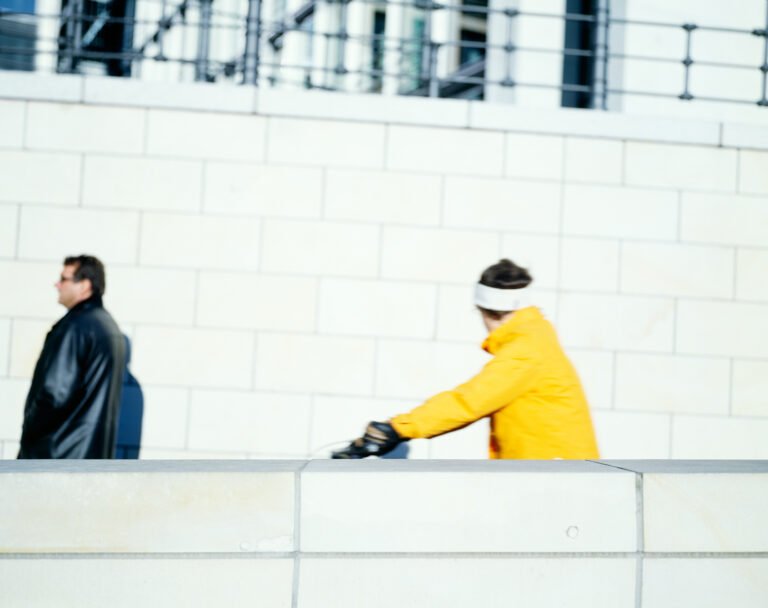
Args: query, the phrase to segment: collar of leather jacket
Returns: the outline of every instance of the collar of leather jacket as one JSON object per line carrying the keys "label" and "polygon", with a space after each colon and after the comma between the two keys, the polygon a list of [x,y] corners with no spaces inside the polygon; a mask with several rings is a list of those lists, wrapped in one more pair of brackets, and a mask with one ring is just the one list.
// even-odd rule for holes
{"label": "collar of leather jacket", "polygon": [[74,314],[95,308],[103,307],[103,302],[101,296],[95,295],[81,302],[80,302],[68,311],[68,314]]}

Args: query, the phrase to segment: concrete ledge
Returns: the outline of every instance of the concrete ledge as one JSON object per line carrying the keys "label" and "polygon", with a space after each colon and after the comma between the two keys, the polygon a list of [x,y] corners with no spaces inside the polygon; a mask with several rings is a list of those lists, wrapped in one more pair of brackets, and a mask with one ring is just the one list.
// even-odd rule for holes
{"label": "concrete ledge", "polygon": [[0,99],[42,100],[91,104],[238,113],[378,123],[536,133],[685,144],[768,149],[768,126],[732,124],[710,120],[669,118],[572,109],[538,110],[505,104],[447,99],[437,99],[296,90],[286,90],[208,83],[165,83],[105,77],[24,73],[3,71],[0,80]]}
{"label": "concrete ledge", "polygon": [[[6,606],[145,605],[319,607],[345,605],[364,596],[366,606],[390,606],[394,596],[402,606],[508,606],[513,596],[519,605],[591,607],[642,606],[652,608],[675,605],[720,606],[736,595],[739,607],[763,607],[768,593],[768,530],[763,514],[768,500],[768,461],[544,461],[322,461],[9,461],[0,466],[0,604]],[[705,582],[695,575],[700,566],[706,570]]]}

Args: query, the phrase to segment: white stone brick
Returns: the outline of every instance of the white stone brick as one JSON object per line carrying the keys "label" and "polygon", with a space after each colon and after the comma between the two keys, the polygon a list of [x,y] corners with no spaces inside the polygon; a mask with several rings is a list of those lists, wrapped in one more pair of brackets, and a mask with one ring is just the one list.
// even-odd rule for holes
{"label": "white stone brick", "polygon": [[0,439],[13,441],[20,439],[24,415],[24,410],[26,398],[29,387],[29,381],[25,380],[2,378],[0,381]]}
{"label": "white stone brick", "polygon": [[563,175],[563,138],[559,137],[525,134],[507,133],[505,140],[505,172],[507,176],[540,179],[560,180]]}
{"label": "white stone brick", "polygon": [[0,477],[0,491],[6,499],[0,503],[0,515],[6,524],[3,536],[3,548],[12,547],[19,553],[225,553],[254,552],[266,554],[294,549],[294,473],[289,465],[277,470],[255,464],[236,467],[211,466],[215,469],[173,474],[146,465],[130,473],[86,471],[77,473],[47,472],[4,474]]}
{"label": "white stone brick", "polygon": [[268,118],[268,146],[267,157],[270,164],[279,163],[318,166],[332,166],[366,168],[383,168],[384,161],[385,125],[374,124],[279,118]]}
{"label": "white stone brick", "polygon": [[235,85],[219,82],[215,83],[199,82],[154,82],[131,78],[117,79],[113,77],[100,77],[91,76],[84,78],[82,99],[87,103],[139,106],[211,111],[251,113],[253,110],[256,91],[253,87]]}
{"label": "white stone brick", "polygon": [[636,297],[609,295],[565,293],[560,296],[558,323],[560,334],[565,345],[569,347],[642,351],[662,351],[671,352],[673,347],[674,319],[674,301],[669,299]]}
{"label": "white stone brick", "polygon": [[337,394],[370,395],[373,389],[374,375],[375,343],[371,340],[290,334],[259,335],[257,343],[256,370],[256,388],[266,390],[282,390],[294,392],[315,392]]}
{"label": "white stone brick", "polygon": [[0,205],[0,258],[11,258],[15,256],[17,244],[17,232],[19,208],[11,205]]}
{"label": "white stone brick", "polygon": [[492,179],[468,178],[449,176],[446,181],[444,225],[462,228],[482,228],[520,232],[540,232],[554,234],[558,232],[559,226],[561,191],[560,186],[554,183]]}
{"label": "white stone brick", "polygon": [[607,409],[613,407],[614,361],[613,353],[606,352],[579,350],[569,350],[567,354],[578,373],[589,403],[592,408]]}
{"label": "white stone brick", "polygon": [[441,285],[439,289],[439,299],[437,313],[437,328],[436,339],[443,340],[469,342],[473,344],[481,344],[487,334],[482,322],[480,314],[473,302],[474,286],[469,283],[465,286]]}
{"label": "white stone brick", "polygon": [[741,150],[739,152],[739,192],[761,194],[765,195],[768,194],[768,152]]}
{"label": "white stone brick", "polygon": [[563,233],[571,235],[598,236],[618,238],[657,239],[676,240],[678,228],[678,196],[675,192],[598,186],[566,186],[564,197],[563,220]]}
{"label": "white stone brick", "polygon": [[189,447],[193,449],[234,450],[256,453],[279,454],[296,458],[306,458],[308,448],[310,413],[310,397],[303,395],[283,395],[275,393],[261,393],[206,391],[192,391],[189,427]]}
{"label": "white stone brick", "polygon": [[143,216],[140,259],[142,264],[195,268],[256,270],[259,262],[260,219],[252,218],[242,218],[179,214],[148,213]]}
{"label": "white stone brick", "polygon": [[16,441],[4,441],[0,443],[0,458],[8,460],[12,460],[16,459],[20,449],[20,442]]}
{"label": "white stone brick", "polygon": [[142,450],[141,455],[141,460],[178,460],[182,461],[197,460],[243,460],[248,459],[248,454],[244,452],[178,449],[151,448],[146,450]]}
{"label": "white stone brick", "polygon": [[[47,334],[51,328],[53,322],[14,319],[12,325],[11,354],[9,376],[17,378],[31,378],[37,361],[41,352]],[[62,308],[62,316],[67,311]]]}
{"label": "white stone brick", "polygon": [[749,357],[768,357],[768,305],[681,300],[678,304],[677,319],[676,344],[677,351],[683,353]]}
{"label": "white stone brick", "polygon": [[[268,559],[246,560],[211,557],[192,559],[186,557],[153,559],[146,558],[92,559],[23,559],[5,560],[0,575],[0,584],[10,605],[45,606],[54,605],[64,607],[109,605],[119,608],[141,605],[169,606],[182,605],[188,608],[205,608],[213,605],[242,606],[255,603],[264,608],[291,608],[293,559]],[[165,513],[159,520],[168,520]],[[42,576],[46,584],[39,584]]]}
{"label": "white stone brick", "polygon": [[190,112],[159,110],[148,110],[146,154],[150,155],[189,158],[243,160],[258,162],[263,161],[265,154],[266,122],[264,118],[247,115],[204,112]]}
{"label": "white stone brick", "polygon": [[732,411],[734,415],[751,416],[768,416],[768,361],[735,360],[733,364],[732,393]]}
{"label": "white stone brick", "polygon": [[140,154],[143,150],[145,131],[145,111],[128,108],[113,108],[74,104],[32,102],[28,104],[26,127],[26,144],[28,148],[38,149],[68,151]]}
{"label": "white stone brick", "polygon": [[768,474],[759,472],[729,473],[661,473],[646,472],[643,476],[643,491],[645,550],[655,552],[750,552],[766,551],[768,547],[768,528],[764,524],[764,506],[768,500]]}
{"label": "white stone brick", "polygon": [[674,416],[673,425],[673,440],[671,457],[677,459],[739,459],[756,460],[768,458],[768,445],[765,440],[768,429],[768,420],[759,420],[752,418],[738,418],[687,416]]}
{"label": "white stone brick", "polygon": [[308,218],[319,217],[321,213],[322,185],[322,173],[320,169],[297,167],[208,162],[205,169],[204,209],[206,213],[213,213]]}
{"label": "white stone brick", "polygon": [[108,266],[114,263],[136,263],[139,223],[138,213],[128,212],[61,208],[37,206],[22,207],[19,228],[19,257],[23,259],[47,261],[61,261],[65,256],[87,252],[95,255]]}
{"label": "white stone brick", "polygon": [[670,459],[670,436],[671,422],[670,415],[629,413],[600,410],[593,410],[592,415],[601,458],[606,459]]}
{"label": "white stone brick", "polygon": [[[144,402],[144,409],[141,444],[141,457],[145,458],[146,448],[184,448],[186,444],[186,437],[188,425],[189,390],[180,388],[142,386]],[[138,376],[137,380],[142,384],[142,378]]]}
{"label": "white stone brick", "polygon": [[721,298],[729,298],[733,295],[734,251],[726,248],[689,245],[624,242],[622,246],[621,259],[621,290],[625,293]]}
{"label": "white stone brick", "polygon": [[768,283],[765,279],[768,275],[768,250],[739,249],[737,253],[736,288],[736,297],[741,300],[768,301]]}
{"label": "white stone brick", "polygon": [[61,262],[53,263],[39,263],[0,261],[0,285],[10,286],[14,285],[19,286],[23,285],[24,289],[4,289],[0,301],[0,315],[12,317],[28,317],[48,319],[52,319],[63,315],[66,311],[57,304],[58,297],[54,284],[58,279],[62,268]]}
{"label": "white stone brick", "polygon": [[394,126],[390,126],[388,132],[386,162],[386,166],[391,169],[488,176],[499,176],[503,175],[504,141],[502,133],[439,128]]}
{"label": "white stone brick", "polygon": [[197,322],[202,326],[301,331],[312,331],[315,327],[315,319],[317,283],[315,279],[290,277],[264,276],[243,273],[203,272],[200,276],[197,310]]}
{"label": "white stone brick", "polygon": [[[51,99],[76,102],[81,101],[81,96],[84,78],[80,75],[58,74],[47,74],[39,72],[28,72],[3,70],[3,77],[0,81],[0,97],[25,100],[38,99]],[[111,77],[109,81],[115,81]]]}
{"label": "white stone brick", "polygon": [[262,269],[267,272],[333,276],[374,277],[378,274],[379,254],[379,229],[374,226],[337,223],[266,220],[264,226],[263,262]]}
{"label": "white stone brick", "polygon": [[130,267],[108,268],[108,288],[104,299],[105,305],[114,317],[122,323],[153,323],[173,325],[191,325],[194,320],[195,296],[195,277],[194,272]]}
{"label": "white stone brick", "polygon": [[370,121],[392,123],[465,127],[467,121],[468,101],[456,99],[433,99],[421,97],[372,94],[359,94],[347,92],[299,89],[295,90],[263,87],[258,90],[257,106],[259,113],[283,116],[324,118],[329,119]]}
{"label": "white stone brick", "polygon": [[620,246],[618,241],[602,239],[570,238],[563,238],[562,243],[560,285],[561,289],[572,290],[617,292],[619,273]]}
{"label": "white stone brick", "polygon": [[11,101],[0,101],[0,146],[21,148],[23,146],[25,113],[25,105],[23,102]]}
{"label": "white stone brick", "polygon": [[0,202],[23,203],[42,203],[52,205],[77,205],[79,200],[81,176],[81,157],[74,154],[0,150],[0,164],[3,168],[4,175],[13,177],[0,180]]}
{"label": "white stone brick", "polygon": [[362,435],[368,422],[372,420],[388,420],[398,412],[403,411],[416,404],[409,401],[401,401],[389,399],[376,399],[357,397],[342,397],[316,396],[313,400],[310,439],[310,458],[327,458],[331,451],[344,447],[352,440]]}
{"label": "white stone brick", "polygon": [[728,147],[741,148],[745,148],[768,149],[768,127],[756,124],[749,124],[745,121],[743,124],[728,122],[722,123],[722,130],[721,145]]}
{"label": "white stone brick", "polygon": [[434,334],[437,294],[435,286],[412,283],[323,279],[320,284],[319,299],[318,328],[321,333],[397,337],[431,338]]}
{"label": "white stone brick", "polygon": [[199,211],[201,203],[201,163],[196,161],[138,158],[110,156],[88,156],[85,160],[83,192],[83,205],[89,206],[178,211]]}
{"label": "white stone brick", "polygon": [[138,326],[134,340],[134,355],[133,370],[138,379],[149,384],[228,388],[250,388],[252,381],[254,338],[251,333],[242,332]]}
{"label": "white stone brick", "polygon": [[726,559],[698,558],[645,558],[643,566],[643,587],[642,594],[644,608],[665,608],[675,606],[695,606],[699,608],[720,608],[724,606],[739,606],[739,608],[762,608],[768,595],[768,563],[765,559],[745,558],[734,558]]}
{"label": "white stone brick", "polygon": [[476,345],[439,343],[433,342],[382,340],[378,346],[376,385],[376,395],[382,397],[412,398],[420,402],[439,392],[452,389],[477,374],[490,357]]}
{"label": "white stone brick", "polygon": [[[428,471],[409,475],[398,462],[374,461],[361,467],[339,467],[345,463],[318,462],[310,464],[302,473],[301,516],[301,550],[340,552],[547,552],[633,551],[636,547],[634,474],[616,469],[610,473],[599,472],[591,467],[604,468],[591,463],[572,463],[569,472],[539,471],[534,475],[521,474],[522,463],[503,463],[492,472],[480,469],[484,463],[433,463]],[[378,500],[366,502],[366,509],[359,509],[359,498],[374,495]],[[567,536],[569,527],[576,537]]]}
{"label": "white stone brick", "polygon": [[[587,137],[599,137],[708,144],[713,146],[720,145],[720,123],[713,121],[682,119],[678,117],[648,116],[618,112],[598,112],[567,108],[552,109],[516,107],[510,112],[510,104],[484,101],[472,101],[470,105],[470,128],[517,130],[532,132],[573,135]],[[556,14],[563,15],[563,4],[557,4]],[[686,104],[686,115],[690,115],[691,106]],[[667,115],[669,111],[668,101],[664,100]],[[536,2],[534,7],[540,7],[542,2]],[[647,106],[647,99],[642,102]]]}
{"label": "white stone brick", "polygon": [[[568,606],[572,608],[631,608],[634,604],[634,561],[628,558],[579,560],[563,558],[467,558],[435,559],[421,558],[405,560],[394,558],[355,559],[338,557],[331,559],[303,559],[299,590],[300,608],[324,608],[338,604],[338,597],[364,597],[369,608],[384,608],[392,604],[392,597],[407,598],[400,603],[409,606],[439,606],[443,608],[465,608],[469,606],[483,606],[489,608],[501,608],[519,604],[528,608],[550,608],[556,606]],[[384,579],[387,583],[388,593],[372,593]],[[552,584],[552,581],[568,581],[568,584]]]}
{"label": "white stone brick", "polygon": [[735,191],[737,179],[737,154],[736,150],[713,147],[669,145],[637,142],[627,142],[625,150],[626,173],[625,180],[629,185],[683,188],[692,190]]}
{"label": "white stone brick", "polygon": [[428,440],[429,446],[429,458],[434,459],[488,460],[489,456],[489,419],[482,419],[455,432],[448,433]]}
{"label": "white stone brick", "polygon": [[730,377],[730,364],[727,359],[625,354],[618,353],[616,363],[616,394],[615,405],[616,409],[699,414],[727,414],[729,407]]}
{"label": "white stone brick", "polygon": [[397,223],[427,225],[436,225],[440,224],[442,187],[439,176],[389,172],[349,170],[329,170],[326,177],[325,204],[325,216],[331,219],[369,221],[380,223]]}
{"label": "white stone brick", "polygon": [[718,195],[703,193],[683,193],[681,212],[681,239],[687,241],[741,245],[763,247],[768,243],[768,206],[765,198],[730,195]]}
{"label": "white stone brick", "polygon": [[554,236],[546,236],[515,234],[505,234],[502,238],[501,252],[503,257],[510,259],[520,266],[527,268],[533,278],[532,289],[545,288],[543,289],[554,288],[558,286],[560,247],[559,239]]}
{"label": "white stone brick", "polygon": [[565,138],[565,180],[571,182],[583,182],[613,184],[620,184],[623,178],[623,142],[614,140],[571,138]]}
{"label": "white stone brick", "polygon": [[0,376],[8,376],[11,343],[11,319],[0,319]]}
{"label": "white stone brick", "polygon": [[499,259],[499,237],[494,234],[454,230],[441,230],[398,227],[385,227],[383,233],[382,256],[382,276],[387,278],[468,284],[475,283],[483,269]]}

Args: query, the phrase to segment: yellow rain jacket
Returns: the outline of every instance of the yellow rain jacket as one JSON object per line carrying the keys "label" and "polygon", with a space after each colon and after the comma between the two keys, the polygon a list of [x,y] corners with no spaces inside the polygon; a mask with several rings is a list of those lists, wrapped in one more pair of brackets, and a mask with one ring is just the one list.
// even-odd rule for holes
{"label": "yellow rain jacket", "polygon": [[561,347],[553,327],[534,306],[517,310],[508,321],[489,334],[481,347],[494,356],[474,378],[452,390],[437,394],[408,413],[396,416],[390,422],[400,436],[408,438],[428,438],[458,429],[486,416],[491,417],[490,459],[589,459],[599,457],[587,402],[577,374]]}

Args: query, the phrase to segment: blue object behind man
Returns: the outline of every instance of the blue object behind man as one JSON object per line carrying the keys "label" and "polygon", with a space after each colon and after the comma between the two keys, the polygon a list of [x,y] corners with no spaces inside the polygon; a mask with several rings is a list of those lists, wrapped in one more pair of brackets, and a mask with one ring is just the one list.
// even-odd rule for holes
{"label": "blue object behind man", "polygon": [[143,394],[140,384],[130,371],[129,367],[131,358],[131,343],[128,337],[124,336],[125,342],[126,364],[122,389],[118,429],[116,459],[138,459],[140,452],[144,405]]}

